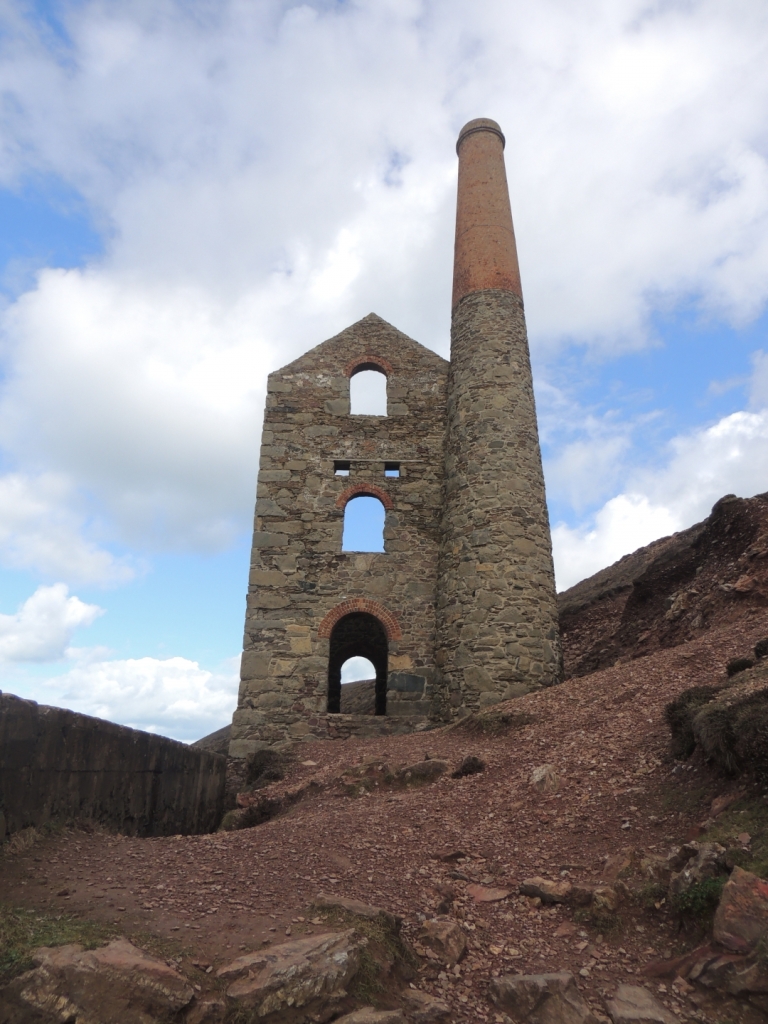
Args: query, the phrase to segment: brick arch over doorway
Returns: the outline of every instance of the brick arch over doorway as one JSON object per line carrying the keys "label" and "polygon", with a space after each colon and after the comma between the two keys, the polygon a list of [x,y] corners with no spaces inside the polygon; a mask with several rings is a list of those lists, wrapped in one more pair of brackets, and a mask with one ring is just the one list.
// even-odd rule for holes
{"label": "brick arch over doorway", "polygon": [[318,637],[329,640],[332,631],[337,622],[343,617],[353,612],[363,612],[373,615],[379,620],[385,629],[389,642],[402,639],[402,631],[396,616],[377,601],[365,598],[349,598],[342,602],[326,614],[322,620],[318,629]]}
{"label": "brick arch over doorway", "polygon": [[392,499],[388,493],[383,489],[376,485],[368,483],[359,483],[347,487],[338,497],[335,503],[337,508],[344,508],[350,499],[359,496],[369,496],[374,497],[381,501],[386,510],[392,510],[394,506]]}

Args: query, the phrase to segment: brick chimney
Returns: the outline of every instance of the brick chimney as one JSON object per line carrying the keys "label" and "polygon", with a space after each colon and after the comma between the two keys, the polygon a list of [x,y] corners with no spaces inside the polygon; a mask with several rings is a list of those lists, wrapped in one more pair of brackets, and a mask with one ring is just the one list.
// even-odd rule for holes
{"label": "brick chimney", "polygon": [[504,137],[498,124],[486,118],[470,121],[458,135],[459,164],[444,495],[438,595],[437,656],[450,708],[475,710],[558,681],[562,673],[553,564],[521,285],[504,162]]}

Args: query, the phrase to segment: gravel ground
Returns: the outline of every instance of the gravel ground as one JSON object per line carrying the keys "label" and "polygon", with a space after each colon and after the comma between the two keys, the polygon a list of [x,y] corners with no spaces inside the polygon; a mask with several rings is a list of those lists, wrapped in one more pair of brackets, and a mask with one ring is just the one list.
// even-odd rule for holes
{"label": "gravel ground", "polygon": [[[129,937],[148,933],[180,941],[200,963],[218,965],[249,949],[314,930],[311,902],[322,891],[359,899],[403,915],[405,934],[413,938],[424,916],[433,916],[440,901],[453,894],[452,913],[469,934],[470,954],[451,972],[427,958],[415,985],[450,1001],[455,1022],[501,1021],[486,995],[489,977],[497,974],[573,970],[586,999],[603,1015],[601,996],[621,982],[642,983],[642,965],[689,949],[693,942],[666,913],[626,902],[614,927],[602,935],[565,907],[547,908],[517,894],[519,883],[534,874],[597,885],[605,882],[605,859],[625,848],[661,853],[693,835],[712,798],[730,788],[695,761],[682,767],[670,758],[663,708],[684,687],[723,680],[725,663],[768,634],[768,613],[708,633],[697,640],[512,701],[504,708],[531,716],[529,723],[492,737],[457,728],[399,737],[302,744],[284,780],[260,792],[279,796],[316,782],[289,812],[252,829],[206,836],[140,839],[76,830],[42,839],[2,862],[0,901],[113,922]],[[471,753],[487,763],[483,773],[402,790],[380,785],[362,797],[345,795],[337,780],[346,767],[365,765],[374,779],[379,763],[395,768],[429,758],[447,759],[453,767]],[[716,1014],[668,991],[659,995],[682,1019],[717,1020]],[[529,783],[533,768],[552,764],[561,781],[558,793],[542,797]],[[491,903],[476,902],[466,890],[472,882],[508,891],[510,896]],[[463,854],[462,860],[439,860],[448,853]]]}

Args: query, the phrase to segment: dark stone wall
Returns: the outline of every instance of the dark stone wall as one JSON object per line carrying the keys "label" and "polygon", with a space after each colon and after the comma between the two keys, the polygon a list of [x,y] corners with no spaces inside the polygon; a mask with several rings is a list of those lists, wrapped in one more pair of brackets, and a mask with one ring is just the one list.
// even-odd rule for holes
{"label": "dark stone wall", "polygon": [[451,707],[475,710],[560,681],[561,657],[551,541],[540,452],[526,327],[522,299],[511,291],[489,290],[467,294],[453,310],[440,574],[438,584],[438,659]]}
{"label": "dark stone wall", "polygon": [[[270,375],[263,429],[238,707],[233,718],[230,757],[245,757],[261,747],[290,740],[321,738],[345,729],[356,735],[417,728],[432,718],[439,701],[439,675],[435,669],[435,612],[445,423],[447,362],[372,314]],[[387,633],[387,673],[406,672],[419,677],[420,687],[406,694],[394,689],[387,694],[386,716],[362,716],[362,722],[333,723],[328,715],[330,638],[333,626],[342,616],[363,611],[379,619]],[[342,551],[344,504],[353,492],[374,495],[385,505],[384,553]],[[350,415],[350,372],[373,365],[387,374],[388,416]],[[400,478],[385,478],[386,463],[399,463]],[[336,461],[349,464],[349,476],[335,476]],[[402,720],[391,726],[377,720],[393,715]]]}
{"label": "dark stone wall", "polygon": [[145,836],[203,833],[216,829],[223,811],[226,759],[218,754],[186,746],[180,742],[58,708],[44,706],[0,692],[0,843],[7,834],[51,820],[89,819],[127,834]]}

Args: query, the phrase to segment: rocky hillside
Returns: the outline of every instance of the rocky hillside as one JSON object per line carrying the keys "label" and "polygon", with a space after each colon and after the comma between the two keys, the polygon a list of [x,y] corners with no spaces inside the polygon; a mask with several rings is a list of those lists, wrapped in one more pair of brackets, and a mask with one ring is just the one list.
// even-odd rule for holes
{"label": "rocky hillside", "polygon": [[717,502],[706,521],[636,551],[559,595],[561,635],[563,642],[566,677],[579,676],[662,649],[672,648],[703,635],[710,627],[759,619],[768,605],[768,493],[745,500],[729,494]]}
{"label": "rocky hillside", "polygon": [[[237,807],[215,835],[145,839],[107,834],[84,823],[16,834],[0,858],[0,1022],[58,1024],[66,1019],[121,1024],[464,1024],[679,1024],[764,1024],[768,1010],[768,819],[764,780],[728,775],[731,764],[710,747],[723,711],[737,697],[737,712],[768,688],[766,581],[766,498],[719,501],[706,523],[645,548],[561,596],[570,679],[447,727],[410,735],[299,744],[253,763],[237,783]],[[722,754],[745,759],[742,732]],[[675,748],[670,744],[669,707],[675,707]],[[703,696],[695,708],[684,695],[696,687]],[[588,659],[606,665],[588,672]]]}

